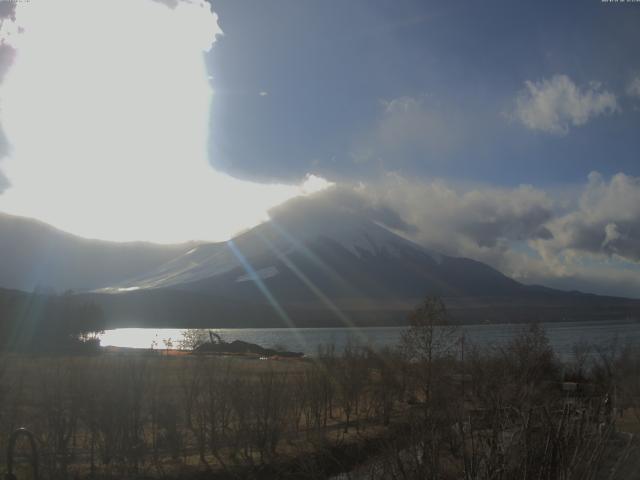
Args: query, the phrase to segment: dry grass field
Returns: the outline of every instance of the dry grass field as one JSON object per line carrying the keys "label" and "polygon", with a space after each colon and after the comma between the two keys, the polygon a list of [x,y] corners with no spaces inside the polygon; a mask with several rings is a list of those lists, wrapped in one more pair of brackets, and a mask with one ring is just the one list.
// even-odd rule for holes
{"label": "dry grass field", "polygon": [[[129,478],[325,478],[343,471],[350,478],[453,479],[620,479],[639,474],[637,434],[639,430],[640,355],[632,348],[593,348],[588,355],[576,354],[575,360],[561,365],[550,348],[544,332],[535,327],[498,349],[480,350],[469,347],[463,360],[458,355],[455,336],[443,336],[425,324],[413,326],[400,348],[377,351],[349,346],[341,353],[327,347],[312,359],[268,360],[245,356],[169,355],[165,352],[109,353],[69,356],[6,354],[0,357],[0,466],[6,463],[7,438],[17,427],[26,427],[37,437],[40,479]],[[19,443],[17,451],[17,478],[31,478],[26,442]]]}
{"label": "dry grass field", "polygon": [[351,442],[354,435],[360,438],[380,432],[376,427],[384,418],[385,402],[398,402],[398,397],[386,399],[393,392],[376,393],[376,384],[382,380],[363,363],[368,360],[363,354],[353,355],[349,366],[333,355],[317,361],[295,360],[261,360],[253,358],[180,355],[107,354],[90,356],[30,356],[13,354],[2,356],[0,392],[0,451],[6,451],[6,439],[14,429],[25,426],[37,436],[40,449],[40,470],[48,478],[154,476],[174,476],[187,471],[217,471],[255,468],[276,462],[281,463],[328,446]]}

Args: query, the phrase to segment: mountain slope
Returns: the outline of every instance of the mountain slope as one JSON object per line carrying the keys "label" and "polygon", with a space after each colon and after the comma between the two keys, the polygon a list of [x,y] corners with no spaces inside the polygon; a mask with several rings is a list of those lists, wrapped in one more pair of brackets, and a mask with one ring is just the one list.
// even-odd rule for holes
{"label": "mountain slope", "polygon": [[158,245],[140,242],[132,243],[119,243],[85,239],[63,232],[36,220],[0,213],[0,287],[19,289],[29,291],[37,287],[61,291],[69,289],[95,289],[133,277],[164,263],[190,249],[194,245]]}
{"label": "mountain slope", "polygon": [[465,322],[545,321],[626,318],[640,318],[640,301],[584,294],[522,285],[481,262],[438,254],[409,241],[367,218],[335,205],[328,208],[309,199],[297,199],[294,208],[286,204],[272,212],[272,219],[224,243],[163,246],[143,243],[123,244],[81,239],[34,221],[0,214],[0,265],[0,286],[29,290],[38,285],[48,285],[58,289],[95,290],[77,296],[96,302],[104,309],[109,326],[226,327],[317,327],[363,325],[391,325],[404,323],[408,312],[428,294],[443,297],[454,319]]}
{"label": "mountain slope", "polygon": [[523,286],[486,265],[472,260],[441,255],[430,251],[395,234],[370,220],[345,211],[307,210],[303,216],[297,212],[275,215],[273,219],[225,243],[200,245],[147,274],[116,286],[109,291],[117,292],[154,288],[168,288],[215,293],[226,298],[249,299],[257,295],[264,297],[267,290],[280,301],[297,304],[322,301],[324,297],[334,300],[365,300],[369,299],[402,300],[420,298],[427,294],[455,297],[463,296],[510,295],[521,291]]}
{"label": "mountain slope", "polygon": [[373,222],[346,209],[320,207],[309,200],[298,200],[297,208],[285,208],[274,211],[271,220],[225,243],[200,245],[146,274],[106,289],[93,296],[120,325],[143,324],[157,326],[283,327],[292,326],[387,325],[403,323],[408,312],[426,295],[436,295],[444,298],[454,318],[466,322],[540,321],[606,319],[634,316],[640,318],[640,302],[522,285],[481,262],[438,254],[409,241]]}

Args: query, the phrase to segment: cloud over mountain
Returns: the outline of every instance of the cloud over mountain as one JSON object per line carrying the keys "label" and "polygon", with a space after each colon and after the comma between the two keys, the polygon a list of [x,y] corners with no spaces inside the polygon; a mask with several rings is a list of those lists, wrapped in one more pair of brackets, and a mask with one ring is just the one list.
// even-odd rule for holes
{"label": "cloud over mountain", "polygon": [[477,248],[493,248],[508,240],[517,241],[533,238],[548,238],[552,235],[543,225],[551,219],[553,202],[545,192],[526,185],[513,188],[479,187],[466,190],[456,188],[441,179],[428,182],[413,181],[396,174],[387,174],[383,181],[349,188],[344,186],[328,190],[320,195],[324,203],[334,202],[344,208],[350,208],[376,221],[447,253],[459,253],[463,247],[473,245]]}
{"label": "cloud over mountain", "polygon": [[539,252],[550,261],[560,254],[575,253],[586,253],[607,257],[616,256],[634,262],[640,262],[640,178],[629,176],[622,173],[616,174],[608,182],[600,173],[592,172],[589,176],[589,180],[581,195],[576,209],[564,215],[559,216],[549,223],[548,227],[553,234],[553,238],[540,241],[536,243]]}
{"label": "cloud over mountain", "polygon": [[[335,186],[313,197],[313,203],[327,210],[346,209],[365,216],[427,247],[449,255],[469,257],[487,263],[513,277],[529,283],[547,283],[564,288],[577,288],[608,293],[623,291],[627,295],[640,296],[640,178],[619,173],[608,179],[594,172],[583,186],[569,188],[561,197],[556,190],[547,191],[527,185],[510,188],[483,186],[466,187],[442,180],[423,181],[406,178],[397,174],[387,174],[381,181],[353,186]],[[281,208],[303,208],[302,204],[291,202]]]}

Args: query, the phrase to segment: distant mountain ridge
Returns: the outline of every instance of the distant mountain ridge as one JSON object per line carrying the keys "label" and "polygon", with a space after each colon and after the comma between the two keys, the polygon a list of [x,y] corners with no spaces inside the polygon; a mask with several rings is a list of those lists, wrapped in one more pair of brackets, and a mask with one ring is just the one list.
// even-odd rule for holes
{"label": "distant mountain ridge", "polygon": [[[45,266],[57,283],[86,291],[77,296],[101,305],[111,326],[196,327],[326,327],[364,325],[395,325],[404,323],[408,312],[427,295],[442,296],[455,320],[462,322],[513,322],[632,318],[640,319],[640,301],[562,291],[540,286],[526,286],[477,261],[439,254],[407,240],[366,217],[335,205],[330,207],[304,197],[275,209],[270,220],[236,237],[230,242],[165,246],[142,243],[120,244],[80,239],[38,223],[22,225],[28,241],[19,242],[20,229],[12,228],[13,236],[0,229],[0,252],[7,252],[7,238],[23,250],[11,261],[15,272],[25,265],[31,268]],[[0,286],[24,289],[25,273],[15,275],[0,273]],[[34,229],[42,234],[34,241]]]}
{"label": "distant mountain ridge", "polygon": [[176,321],[201,326],[293,326],[388,325],[403,323],[408,312],[427,294],[443,297],[456,320],[468,322],[546,321],[635,316],[640,319],[640,301],[560,291],[544,287],[523,285],[481,262],[439,254],[414,243],[365,217],[344,209],[319,205],[309,199],[300,199],[292,206],[286,206],[273,212],[272,219],[224,243],[200,245],[146,274],[103,290],[116,295],[100,297],[116,317],[123,318],[128,310],[135,310],[138,317],[145,316],[145,304],[153,299],[153,316],[146,319],[158,325],[169,325]]}
{"label": "distant mountain ridge", "polygon": [[171,245],[160,245],[143,242],[120,243],[86,239],[66,233],[37,220],[11,215],[0,212],[0,287],[17,289],[28,291],[38,288],[46,291],[89,290],[106,286],[140,274],[168,261],[193,247],[195,244]]}
{"label": "distant mountain ridge", "polygon": [[329,211],[311,208],[301,213],[296,210],[275,215],[272,219],[238,236],[229,242],[200,245],[148,273],[105,290],[112,293],[154,288],[167,288],[215,293],[229,298],[246,299],[256,293],[265,294],[258,285],[262,284],[278,298],[290,302],[297,302],[321,300],[322,295],[334,299],[396,299],[419,298],[428,293],[451,297],[514,294],[524,287],[492,268],[475,260],[445,256],[422,247],[361,216],[345,211]]}

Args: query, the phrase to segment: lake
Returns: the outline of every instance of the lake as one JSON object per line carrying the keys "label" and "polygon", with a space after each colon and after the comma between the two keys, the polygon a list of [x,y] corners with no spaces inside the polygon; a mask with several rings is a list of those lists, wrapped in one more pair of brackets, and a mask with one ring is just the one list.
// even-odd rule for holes
{"label": "lake", "polygon": [[[339,352],[347,343],[376,347],[397,345],[405,327],[368,327],[364,328],[311,328],[295,329],[275,328],[253,329],[210,329],[218,334],[226,341],[240,340],[257,344],[266,347],[279,347],[313,356],[321,345],[334,344]],[[554,349],[561,357],[568,358],[572,353],[572,346],[578,342],[603,345],[616,340],[622,343],[640,344],[640,323],[632,321],[611,321],[609,322],[563,322],[542,324]],[[149,348],[155,341],[155,348],[165,348],[168,340],[176,349],[182,336],[183,329],[122,328],[107,331],[100,337],[101,345],[140,348]],[[496,325],[468,325],[460,326],[460,335],[464,334],[466,343],[484,347],[504,343],[528,327],[521,324],[498,324]]]}

